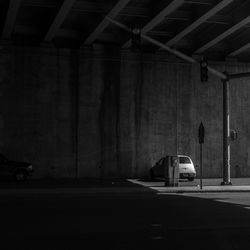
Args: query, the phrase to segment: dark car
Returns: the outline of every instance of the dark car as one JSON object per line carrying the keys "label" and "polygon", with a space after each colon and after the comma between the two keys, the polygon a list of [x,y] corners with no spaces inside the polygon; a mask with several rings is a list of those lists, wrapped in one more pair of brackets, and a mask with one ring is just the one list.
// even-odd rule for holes
{"label": "dark car", "polygon": [[27,177],[31,175],[33,171],[33,168],[31,163],[23,162],[12,161],[7,159],[4,155],[0,154],[0,176],[2,177],[6,177],[10,176],[14,178],[17,181],[23,181],[27,179]]}

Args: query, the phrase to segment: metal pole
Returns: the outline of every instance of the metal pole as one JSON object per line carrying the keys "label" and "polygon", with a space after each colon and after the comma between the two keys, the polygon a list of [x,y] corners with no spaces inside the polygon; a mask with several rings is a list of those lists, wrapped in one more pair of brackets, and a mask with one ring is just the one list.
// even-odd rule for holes
{"label": "metal pole", "polygon": [[225,79],[227,80],[222,80],[223,84],[223,181],[220,185],[232,185],[231,181],[230,180],[230,108],[229,103],[230,105],[229,84],[229,79]]}
{"label": "metal pole", "polygon": [[202,169],[202,144],[200,144],[200,188],[201,190],[203,186],[202,181],[203,176]]}
{"label": "metal pole", "polygon": [[[237,79],[250,76],[250,72],[235,74],[229,75],[216,70],[208,66],[208,71],[222,80],[223,84],[223,180],[222,185],[231,185],[230,176],[230,144],[229,137],[230,129],[229,118],[230,120],[229,113],[229,79]],[[188,62],[193,63],[199,63],[193,58],[179,51],[172,49],[164,44],[144,34],[141,34],[141,37],[149,42],[158,46],[179,57]],[[110,22],[129,32],[133,31],[127,26],[110,18],[109,16],[104,17]]]}
{"label": "metal pole", "polygon": [[173,164],[172,168],[173,166],[173,186],[175,186],[175,169],[174,158],[172,155],[172,157],[173,161],[172,159]]}
{"label": "metal pole", "polygon": [[[198,64],[200,63],[193,58],[177,50],[173,49],[162,43],[144,34],[141,34],[141,37],[149,42],[158,46],[164,49],[182,59],[188,62],[193,63],[198,63]],[[129,32],[132,32],[132,30],[127,26],[107,16],[105,18],[110,22],[123,29]],[[208,71],[218,77],[222,79],[227,79],[227,76],[221,72],[208,66]]]}
{"label": "metal pole", "polygon": [[233,79],[238,79],[250,77],[250,72],[244,72],[242,73],[231,74],[229,75],[228,76],[230,80]]}

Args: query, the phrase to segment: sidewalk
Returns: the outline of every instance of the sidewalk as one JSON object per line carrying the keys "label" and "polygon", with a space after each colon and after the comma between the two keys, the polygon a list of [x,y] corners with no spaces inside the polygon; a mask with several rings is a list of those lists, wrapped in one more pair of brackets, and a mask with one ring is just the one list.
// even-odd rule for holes
{"label": "sidewalk", "polygon": [[131,179],[127,179],[132,183],[137,184],[155,191],[159,194],[172,193],[195,193],[200,192],[204,193],[213,192],[250,192],[250,178],[233,178],[231,179],[232,185],[225,185],[227,186],[220,185],[222,179],[204,179],[202,180],[203,184],[203,186],[201,190],[200,184],[200,180],[198,179],[192,182],[184,181],[186,180],[181,180],[178,187],[166,187],[164,181],[162,180],[151,181],[147,180]]}

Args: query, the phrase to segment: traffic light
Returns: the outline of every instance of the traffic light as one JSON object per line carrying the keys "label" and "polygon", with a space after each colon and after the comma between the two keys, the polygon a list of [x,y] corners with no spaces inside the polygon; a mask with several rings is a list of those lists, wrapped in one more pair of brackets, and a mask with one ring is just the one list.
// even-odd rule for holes
{"label": "traffic light", "polygon": [[208,80],[208,67],[207,69],[208,65],[208,62],[203,58],[200,62],[200,76],[201,82],[207,82]]}
{"label": "traffic light", "polygon": [[131,50],[134,52],[138,52],[140,50],[141,44],[141,30],[136,26],[132,29],[131,38]]}

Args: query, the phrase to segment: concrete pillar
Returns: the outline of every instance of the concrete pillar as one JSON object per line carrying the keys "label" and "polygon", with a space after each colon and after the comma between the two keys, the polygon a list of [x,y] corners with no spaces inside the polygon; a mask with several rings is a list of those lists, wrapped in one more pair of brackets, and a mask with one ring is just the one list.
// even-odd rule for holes
{"label": "concrete pillar", "polygon": [[165,179],[165,186],[168,186],[175,187],[179,186],[179,160],[177,156],[166,156],[163,163],[164,167]]}

